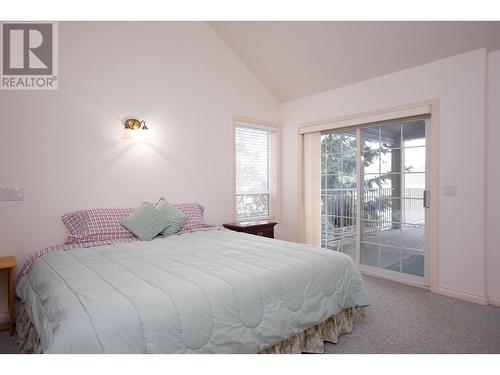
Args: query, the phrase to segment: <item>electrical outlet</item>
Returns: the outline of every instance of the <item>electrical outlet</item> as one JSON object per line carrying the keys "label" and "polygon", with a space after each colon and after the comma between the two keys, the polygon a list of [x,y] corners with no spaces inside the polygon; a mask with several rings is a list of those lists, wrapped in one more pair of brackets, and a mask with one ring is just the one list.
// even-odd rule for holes
{"label": "electrical outlet", "polygon": [[25,199],[25,192],[23,188],[0,188],[0,201],[24,201]]}

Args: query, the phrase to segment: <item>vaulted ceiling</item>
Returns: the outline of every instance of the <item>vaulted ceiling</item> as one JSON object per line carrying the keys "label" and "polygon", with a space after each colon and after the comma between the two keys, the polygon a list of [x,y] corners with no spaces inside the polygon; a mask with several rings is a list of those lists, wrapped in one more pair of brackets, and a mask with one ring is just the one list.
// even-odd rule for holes
{"label": "vaulted ceiling", "polygon": [[210,24],[215,31],[220,36],[275,95],[282,102],[343,86],[479,48],[486,48],[493,50],[500,48],[500,22],[302,22],[211,22]]}

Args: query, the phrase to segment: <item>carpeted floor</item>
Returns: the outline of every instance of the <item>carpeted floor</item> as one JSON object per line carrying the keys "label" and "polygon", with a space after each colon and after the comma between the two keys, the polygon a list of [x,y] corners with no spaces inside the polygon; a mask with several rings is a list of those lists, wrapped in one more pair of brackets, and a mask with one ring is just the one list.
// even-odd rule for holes
{"label": "carpeted floor", "polygon": [[366,317],[355,325],[354,330],[351,334],[340,336],[338,345],[326,344],[325,352],[330,353],[494,353],[500,354],[500,307],[484,306],[431,293],[426,290],[378,278],[363,276],[369,292],[371,306],[366,309]]}
{"label": "carpeted floor", "polygon": [[[500,307],[484,306],[430,293],[429,291],[378,278],[364,276],[365,283],[369,291],[371,306],[366,309],[366,317],[355,325],[353,333],[341,336],[338,345],[326,343],[326,353],[496,353],[500,354]],[[5,331],[0,333],[0,353],[16,353],[15,335],[11,339]]]}
{"label": "carpeted floor", "polygon": [[13,354],[17,353],[16,336],[9,337],[8,332],[9,331],[1,331],[0,334],[0,354]]}

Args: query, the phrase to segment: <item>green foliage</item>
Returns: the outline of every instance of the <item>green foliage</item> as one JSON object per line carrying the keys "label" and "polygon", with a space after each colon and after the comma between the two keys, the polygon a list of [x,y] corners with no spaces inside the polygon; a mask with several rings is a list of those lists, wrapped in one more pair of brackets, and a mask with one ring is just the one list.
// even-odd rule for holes
{"label": "green foliage", "polygon": [[[321,172],[322,176],[322,190],[326,192],[323,197],[324,202],[323,206],[324,214],[329,216],[329,224],[334,227],[346,226],[347,223],[334,216],[355,217],[356,187],[356,177],[357,140],[355,133],[326,134],[321,138],[322,158]],[[365,199],[362,207],[364,219],[373,220],[378,220],[380,212],[390,207],[390,200]],[[378,191],[389,178],[390,174],[380,174],[369,178],[364,178],[363,187],[366,196],[379,197]],[[378,161],[380,155],[387,153],[389,149],[372,150],[364,146],[362,162],[364,167],[368,167]]]}

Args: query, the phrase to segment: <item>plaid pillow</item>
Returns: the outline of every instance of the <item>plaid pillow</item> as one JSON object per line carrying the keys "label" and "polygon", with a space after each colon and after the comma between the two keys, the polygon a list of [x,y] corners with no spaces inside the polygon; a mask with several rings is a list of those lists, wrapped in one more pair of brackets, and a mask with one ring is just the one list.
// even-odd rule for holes
{"label": "plaid pillow", "polygon": [[183,232],[204,228],[213,227],[206,223],[203,215],[204,207],[197,203],[179,203],[177,204],[172,204],[175,208],[188,216],[188,220],[180,229],[178,233]]}
{"label": "plaid pillow", "polygon": [[132,214],[136,210],[131,208],[100,208],[96,209],[87,209],[70,212],[62,216],[62,219],[70,231],[70,235],[65,243],[78,243],[92,241],[119,240],[134,238],[134,234],[120,224],[120,221]]}

